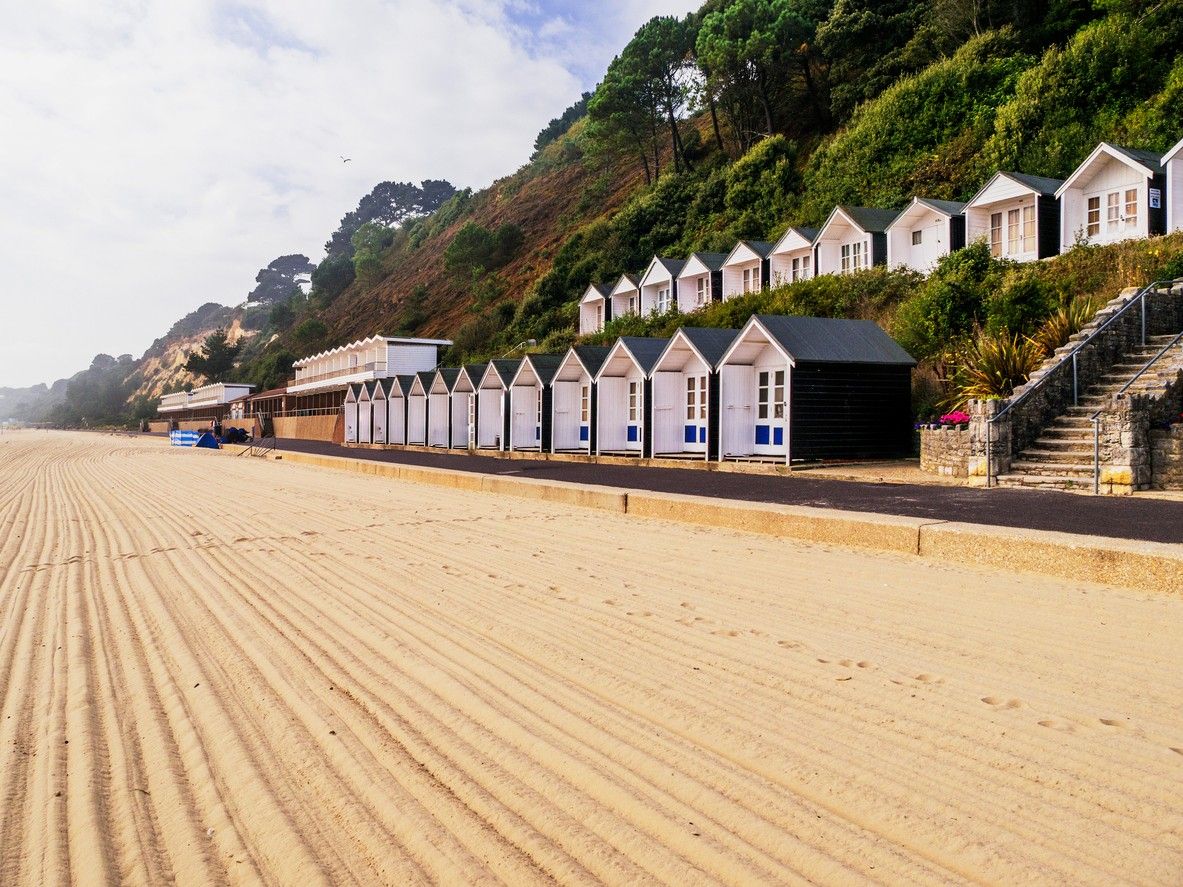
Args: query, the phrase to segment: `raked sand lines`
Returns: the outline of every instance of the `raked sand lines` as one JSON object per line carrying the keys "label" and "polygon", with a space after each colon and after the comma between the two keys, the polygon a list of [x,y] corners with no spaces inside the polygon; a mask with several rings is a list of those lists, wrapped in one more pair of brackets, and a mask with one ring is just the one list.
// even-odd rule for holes
{"label": "raked sand lines", "polygon": [[669,524],[219,454],[172,450],[153,440],[32,432],[0,436],[0,883],[549,883],[730,883],[1171,882],[1183,879],[1183,600]]}

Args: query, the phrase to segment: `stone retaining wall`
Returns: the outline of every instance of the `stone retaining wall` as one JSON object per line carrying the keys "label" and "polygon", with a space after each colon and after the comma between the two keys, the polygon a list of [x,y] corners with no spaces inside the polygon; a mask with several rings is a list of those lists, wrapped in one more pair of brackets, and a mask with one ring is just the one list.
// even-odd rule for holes
{"label": "stone retaining wall", "polygon": [[1183,490],[1183,423],[1173,425],[1169,430],[1155,430],[1151,432],[1151,488],[1162,490]]}
{"label": "stone retaining wall", "polygon": [[970,461],[973,454],[968,426],[944,426],[940,427],[923,427],[920,431],[920,466],[922,470],[947,477],[968,478]]}

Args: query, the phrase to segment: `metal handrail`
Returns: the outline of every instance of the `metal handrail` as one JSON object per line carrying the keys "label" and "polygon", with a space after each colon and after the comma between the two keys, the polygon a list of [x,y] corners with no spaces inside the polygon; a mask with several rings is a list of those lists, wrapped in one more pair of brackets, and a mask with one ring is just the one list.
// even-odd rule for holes
{"label": "metal handrail", "polygon": [[[1183,332],[1182,331],[1156,354],[1114,395],[1114,400],[1123,397],[1136,381],[1173,348],[1183,341]],[[1094,458],[1093,463],[1094,485],[1094,495],[1099,495],[1099,478],[1100,474],[1099,453],[1099,417],[1105,410],[1104,406],[1095,412],[1090,418],[1093,427],[1094,441]]]}
{"label": "metal handrail", "polygon": [[1077,355],[1112,324],[1127,313],[1137,303],[1141,309],[1141,343],[1145,345],[1147,320],[1146,313],[1146,296],[1164,286],[1175,281],[1157,280],[1144,286],[1124,305],[1116,311],[1046,372],[1038,381],[1022,393],[1019,397],[1010,399],[1006,406],[986,422],[986,485],[989,489],[992,484],[991,431],[993,424],[1006,415],[1044,385],[1048,379],[1059,372],[1070,361],[1072,365],[1073,383],[1073,404],[1077,405],[1079,401],[1079,389]]}

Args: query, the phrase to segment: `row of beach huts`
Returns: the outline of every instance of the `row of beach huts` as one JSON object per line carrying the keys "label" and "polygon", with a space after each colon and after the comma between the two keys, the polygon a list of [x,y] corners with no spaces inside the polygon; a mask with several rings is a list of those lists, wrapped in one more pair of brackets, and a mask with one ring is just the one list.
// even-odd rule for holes
{"label": "row of beach huts", "polygon": [[521,452],[713,460],[738,459],[783,462],[828,458],[887,458],[905,455],[911,450],[910,377],[914,361],[875,322],[858,320],[756,315],[741,330],[683,327],[670,338],[621,337],[612,346],[573,346],[563,354],[531,354],[460,367],[445,367],[350,384],[343,403],[345,444],[427,447],[471,451]]}
{"label": "row of beach huts", "polygon": [[709,303],[821,275],[852,273],[879,265],[928,273],[946,255],[975,241],[985,241],[994,256],[1023,263],[1061,254],[1079,243],[1104,244],[1183,230],[1183,140],[1165,154],[1100,143],[1066,181],[1000,170],[966,203],[916,197],[902,210],[847,206],[836,206],[820,229],[791,226],[775,243],[744,239],[728,253],[697,252],[685,258],[653,257],[643,273],[625,273],[613,282],[591,284],[580,298],[579,334],[600,332],[608,321],[628,314],[664,313],[674,308],[686,313]]}
{"label": "row of beach huts", "polygon": [[[295,361],[292,379],[283,387],[261,392],[244,385],[217,384],[162,397],[159,427],[202,427],[215,419],[273,424],[277,436],[343,441],[348,445],[433,447],[441,449],[714,460],[741,459],[777,461],[895,457],[911,451],[910,375],[914,362],[883,330],[870,321],[760,315],[740,330],[683,327],[669,339],[622,337],[609,347],[576,345],[562,354],[525,354],[462,367],[440,367],[439,356],[450,340],[374,336]],[[903,211],[839,206],[820,229],[792,227],[775,243],[741,241],[729,254],[697,252],[683,261],[655,256],[641,275],[625,274],[612,285],[588,287],[579,304],[579,334],[599,332],[610,319],[632,313],[688,312],[712,302],[827,273],[844,274],[883,264],[929,272],[943,256],[973,241],[985,240],[994,256],[1022,262],[1047,258],[1082,242],[1101,244],[1183,229],[1183,146],[1183,141],[1163,155],[1101,143],[1066,181],[998,171],[967,204],[917,198]]]}

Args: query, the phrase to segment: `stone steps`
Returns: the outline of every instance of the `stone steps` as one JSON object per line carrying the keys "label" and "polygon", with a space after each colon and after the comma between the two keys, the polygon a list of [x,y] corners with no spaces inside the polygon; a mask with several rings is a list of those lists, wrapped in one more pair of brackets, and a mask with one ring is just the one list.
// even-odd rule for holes
{"label": "stone steps", "polygon": [[1094,488],[1091,472],[1088,478],[1073,476],[1035,475],[1016,472],[1001,475],[995,479],[998,486],[1008,488],[1024,488],[1049,489],[1069,491],[1090,491]]}
{"label": "stone steps", "polygon": [[1027,459],[1028,452],[1024,452],[1022,459],[1012,462],[1011,469],[1012,473],[1043,476],[1078,477],[1092,479],[1094,472],[1094,467],[1091,460],[1078,462],[1066,461],[1038,461]]}

